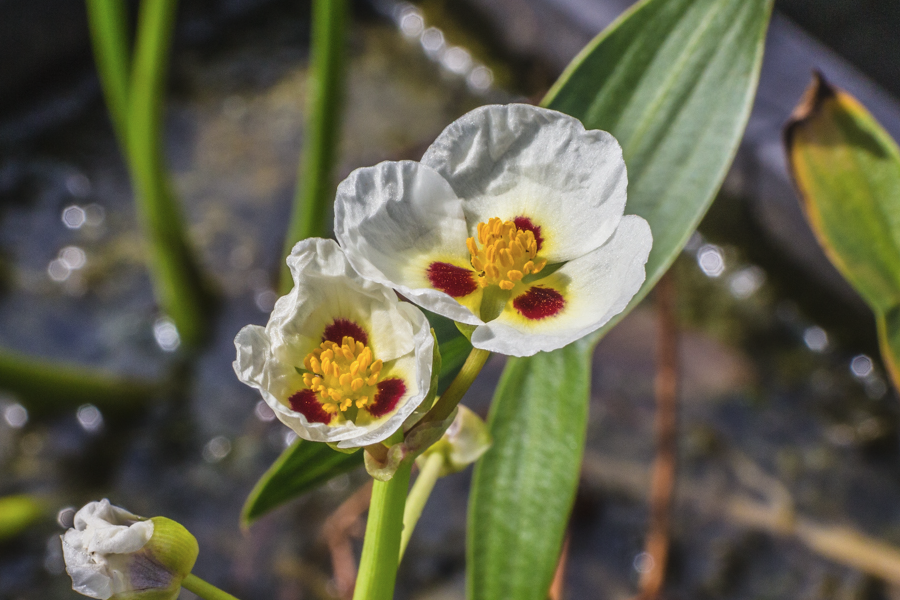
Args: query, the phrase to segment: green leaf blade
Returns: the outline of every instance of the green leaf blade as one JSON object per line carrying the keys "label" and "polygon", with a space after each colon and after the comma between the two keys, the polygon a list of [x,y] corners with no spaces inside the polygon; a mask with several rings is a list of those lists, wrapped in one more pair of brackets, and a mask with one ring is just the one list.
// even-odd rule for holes
{"label": "green leaf blade", "polygon": [[259,480],[245,502],[241,516],[242,526],[248,526],[266,513],[303,494],[314,489],[336,476],[351,471],[363,465],[363,452],[348,454],[334,451],[327,444],[298,440],[286,449]]}
{"label": "green leaf blade", "polygon": [[544,100],[546,106],[579,118],[586,127],[610,131],[621,143],[629,175],[627,213],[642,216],[650,225],[655,241],[646,267],[647,280],[622,317],[643,298],[674,260],[709,207],[730,166],[751,110],[762,59],[764,38],[771,10],[770,0],[651,0],[640,4],[599,36],[570,66]]}
{"label": "green leaf blade", "polygon": [[579,342],[552,353],[541,353],[531,358],[510,358],[495,394],[489,420],[494,445],[478,463],[474,475],[469,514],[468,577],[468,596],[471,600],[520,599],[545,600],[553,576],[577,483],[584,446],[590,376],[590,342]]}

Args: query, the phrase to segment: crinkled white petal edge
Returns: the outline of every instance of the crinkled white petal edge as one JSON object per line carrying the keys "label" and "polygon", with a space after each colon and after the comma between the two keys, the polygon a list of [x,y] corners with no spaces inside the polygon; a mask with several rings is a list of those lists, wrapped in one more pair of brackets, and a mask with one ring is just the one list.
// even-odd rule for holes
{"label": "crinkled white petal edge", "polygon": [[[428,322],[423,313],[412,305],[400,302],[389,288],[374,282],[366,282],[366,286],[382,290],[386,298],[383,310],[396,312],[398,318],[408,324],[412,332],[412,350],[404,355],[396,357],[390,365],[393,374],[401,374],[407,389],[391,416],[362,426],[350,422],[337,426],[309,422],[303,414],[294,411],[280,401],[271,391],[278,376],[293,369],[293,365],[281,365],[273,353],[271,336],[287,325],[287,320],[280,319],[264,328],[252,325],[244,327],[235,338],[237,357],[233,364],[235,372],[241,381],[259,390],[267,404],[272,408],[278,418],[304,439],[322,442],[338,442],[340,448],[364,446],[384,440],[400,427],[404,421],[424,399],[429,390],[433,356],[433,340]],[[329,240],[308,240],[297,245],[292,256],[307,252],[311,243],[318,243],[318,251],[329,245],[341,252],[336,244]],[[302,274],[294,279],[298,287],[304,284]],[[375,346],[384,345],[378,338],[371,341]],[[349,286],[346,293],[349,297],[356,292]],[[371,333],[377,337],[381,332],[376,330]]]}
{"label": "crinkled white petal edge", "polygon": [[113,578],[125,576],[115,573],[109,566],[105,555],[134,553],[143,548],[153,535],[153,521],[145,520],[125,510],[110,504],[108,499],[97,502],[90,502],[76,513],[73,525],[61,538],[66,571],[72,579],[73,590],[90,597],[105,600],[113,595]]}
{"label": "crinkled white petal edge", "polygon": [[338,187],[335,203],[335,234],[351,264],[364,278],[392,287],[404,296],[427,309],[459,322],[475,325],[483,323],[472,311],[450,295],[430,287],[425,271],[432,261],[449,262],[468,266],[470,257],[465,241],[469,234],[461,202],[445,180],[430,167],[412,161],[386,162],[353,171]]}
{"label": "crinkled white petal edge", "polygon": [[578,119],[556,111],[522,104],[484,106],[471,111],[449,125],[426,151],[421,163],[436,170],[462,200],[470,235],[474,235],[478,223],[496,217],[507,221],[523,215],[540,227],[545,241],[540,253],[552,263],[572,260],[597,248],[609,238],[622,216],[626,200],[627,176],[621,148],[613,136],[601,130],[586,130]]}
{"label": "crinkled white petal edge", "polygon": [[559,281],[564,278],[569,280],[564,297],[567,306],[559,316],[529,321],[518,315],[510,304],[497,319],[477,328],[473,333],[471,340],[474,347],[512,356],[531,356],[540,351],[556,350],[598,329],[626,308],[645,280],[645,267],[652,244],[652,236],[649,225],[644,219],[636,216],[625,216],[610,239],[594,252],[569,262],[547,278],[548,282]]}

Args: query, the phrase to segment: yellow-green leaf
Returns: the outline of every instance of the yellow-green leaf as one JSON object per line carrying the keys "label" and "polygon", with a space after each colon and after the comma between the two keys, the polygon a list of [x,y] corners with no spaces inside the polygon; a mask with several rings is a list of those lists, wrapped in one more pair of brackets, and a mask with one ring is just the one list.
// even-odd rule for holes
{"label": "yellow-green leaf", "polygon": [[791,171],[810,225],[828,257],[871,307],[876,317],[883,358],[895,384],[899,382],[898,359],[900,355],[900,207],[900,148],[867,110],[854,97],[830,85],[817,74],[785,129],[785,142]]}

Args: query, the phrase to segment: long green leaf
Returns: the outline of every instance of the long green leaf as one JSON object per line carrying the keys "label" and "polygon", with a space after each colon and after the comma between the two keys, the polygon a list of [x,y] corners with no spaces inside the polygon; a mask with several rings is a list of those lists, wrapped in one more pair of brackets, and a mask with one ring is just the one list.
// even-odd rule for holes
{"label": "long green leaf", "polygon": [[129,95],[126,153],[131,171],[138,211],[148,247],[149,266],[156,296],[162,308],[174,321],[181,337],[187,346],[195,347],[203,340],[208,326],[210,295],[188,242],[183,218],[170,183],[164,162],[162,141],[163,99],[171,38],[178,0],[144,0],[141,5]]}
{"label": "long green leaf", "polygon": [[127,150],[127,136],[129,101],[130,51],[128,40],[127,3],[116,0],[86,0],[86,4],[91,36],[98,72],[116,135],[123,150]]}
{"label": "long green leaf", "polygon": [[[572,383],[572,371],[589,361],[595,343],[647,294],[674,260],[712,202],[734,156],[750,112],[761,65],[765,33],[772,8],[772,0],[644,0],[602,33],[574,60],[542,104],[579,118],[587,127],[611,131],[621,143],[629,175],[627,213],[640,215],[649,222],[654,238],[645,284],[623,313],[599,331],[571,347],[546,355],[511,360],[504,375],[504,394],[498,393],[495,402],[512,402],[504,399],[505,389],[523,391],[508,419],[518,411],[535,420],[520,424],[520,430],[504,428],[499,415],[493,419],[494,448],[477,465],[470,508],[468,580],[469,600],[544,600],[553,575],[577,479],[581,453],[564,444],[584,437],[588,389]],[[560,434],[550,434],[541,427],[543,414],[531,404],[546,404],[571,417],[570,429]],[[513,379],[520,379],[549,393],[537,398]],[[528,448],[543,448],[546,453],[559,453],[558,459],[532,455]],[[502,477],[520,470],[528,472],[520,478]],[[543,481],[558,481],[559,486],[545,487]]]}
{"label": "long green leaf", "polygon": [[0,349],[0,390],[13,393],[20,399],[31,415],[42,415],[72,409],[84,404],[93,404],[105,412],[119,413],[137,409],[149,403],[160,391],[160,386],[153,382],[115,376],[106,372],[71,364],[32,358]]}
{"label": "long green leaf", "polygon": [[257,483],[245,502],[241,516],[242,525],[247,526],[266,513],[291,500],[315,488],[336,476],[363,465],[363,452],[347,454],[333,450],[326,444],[306,441],[298,439],[278,458]]}
{"label": "long green leaf", "polygon": [[882,356],[895,385],[900,389],[900,247],[900,148],[864,107],[850,95],[827,84],[817,75],[786,129],[785,138],[790,165],[810,225],[829,258],[866,301],[875,313]]}
{"label": "long green leaf", "polygon": [[[496,390],[489,418],[489,424],[494,443],[475,469],[469,514],[468,576],[468,599],[546,599],[560,551],[560,535],[565,529],[577,485],[586,432],[587,402],[590,384],[591,340],[583,340],[551,353],[541,353],[531,358],[510,358]],[[560,401],[565,398],[577,398],[573,402]]]}
{"label": "long green leaf", "polygon": [[[310,73],[308,84],[309,92],[307,107],[308,114],[303,153],[298,171],[298,180],[291,217],[285,240],[284,254],[289,255],[294,244],[309,237],[328,237],[331,228],[325,225],[325,216],[334,197],[333,171],[335,166],[339,133],[341,99],[343,91],[347,8],[347,0],[315,0],[313,4]],[[281,273],[280,289],[286,294],[293,284],[290,272],[284,264]]]}

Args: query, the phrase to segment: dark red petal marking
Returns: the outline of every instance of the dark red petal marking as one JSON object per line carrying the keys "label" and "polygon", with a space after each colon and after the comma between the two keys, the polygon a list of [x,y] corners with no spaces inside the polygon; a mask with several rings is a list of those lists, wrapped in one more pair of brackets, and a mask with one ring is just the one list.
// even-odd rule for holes
{"label": "dark red petal marking", "polygon": [[329,341],[342,345],[343,337],[348,336],[353,337],[355,341],[368,345],[368,335],[359,325],[349,320],[339,318],[325,328],[321,341]]}
{"label": "dark red petal marking", "polygon": [[332,420],[332,415],[326,412],[317,398],[316,393],[309,389],[304,389],[293,394],[289,399],[291,409],[304,415],[310,423],[322,423],[327,424]]}
{"label": "dark red petal marking", "polygon": [[513,305],[518,312],[527,319],[538,320],[553,316],[562,311],[565,305],[565,300],[559,292],[551,288],[535,286],[513,300]]}
{"label": "dark red petal marking", "polygon": [[380,417],[392,411],[406,391],[406,386],[403,380],[398,378],[383,380],[377,384],[378,391],[375,397],[374,403],[366,407],[370,414],[375,417]]}
{"label": "dark red petal marking", "polygon": [[540,251],[543,242],[543,238],[540,233],[541,227],[534,224],[529,217],[519,216],[514,219],[513,222],[518,229],[532,232],[535,238],[538,252]]}
{"label": "dark red petal marking", "polygon": [[473,292],[477,289],[477,285],[473,277],[473,272],[469,269],[442,262],[434,262],[428,267],[427,272],[429,280],[434,288],[446,293],[453,297],[463,297]]}

